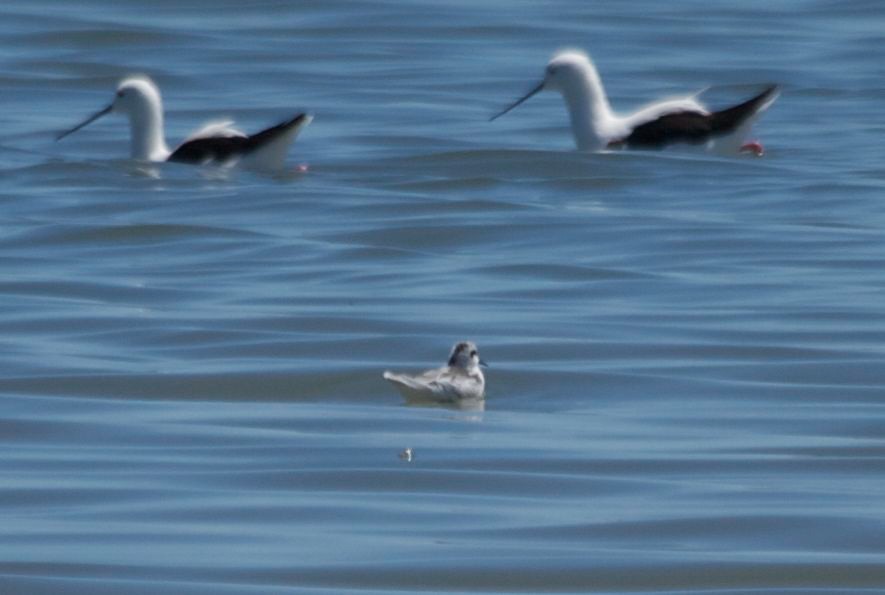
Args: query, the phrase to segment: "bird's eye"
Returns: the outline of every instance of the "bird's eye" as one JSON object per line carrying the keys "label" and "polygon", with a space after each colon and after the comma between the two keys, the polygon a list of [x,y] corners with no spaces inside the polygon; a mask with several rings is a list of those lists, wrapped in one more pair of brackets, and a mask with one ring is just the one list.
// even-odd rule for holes
{"label": "bird's eye", "polygon": [[469,355],[471,356],[469,357],[473,357],[477,356],[477,352],[476,350],[472,350]]}
{"label": "bird's eye", "polygon": [[116,96],[118,97],[122,97],[124,96],[124,92],[123,90],[119,90],[116,92]]}

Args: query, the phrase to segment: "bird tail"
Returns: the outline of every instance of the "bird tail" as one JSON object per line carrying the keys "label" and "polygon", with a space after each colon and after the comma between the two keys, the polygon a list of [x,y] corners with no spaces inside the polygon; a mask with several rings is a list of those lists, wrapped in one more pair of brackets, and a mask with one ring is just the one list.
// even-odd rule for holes
{"label": "bird tail", "polygon": [[416,381],[412,378],[406,375],[396,374],[389,371],[385,371],[382,377],[392,383],[406,399],[417,399],[426,398],[427,387]]}
{"label": "bird tail", "polygon": [[776,99],[779,94],[779,89],[777,85],[771,85],[758,95],[742,103],[712,114],[712,133],[717,134],[726,134],[735,130],[754,115],[768,108]]}
{"label": "bird tail", "polygon": [[247,154],[254,165],[277,169],[283,166],[288,148],[300,131],[312,121],[313,117],[307,113],[302,113],[279,124],[261,131],[249,137],[247,143]]}
{"label": "bird tail", "polygon": [[393,373],[389,371],[384,371],[383,378],[389,381],[395,385],[411,388],[416,388],[416,383],[413,382],[412,379],[407,376],[402,375]]}

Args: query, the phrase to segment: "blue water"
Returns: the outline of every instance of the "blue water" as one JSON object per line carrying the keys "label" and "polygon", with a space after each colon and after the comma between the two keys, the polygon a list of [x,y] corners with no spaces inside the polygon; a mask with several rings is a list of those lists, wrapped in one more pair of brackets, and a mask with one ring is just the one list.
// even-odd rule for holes
{"label": "blue water", "polygon": [[[476,2],[179,2],[6,0],[0,8],[0,213],[0,593],[695,593],[876,593],[885,591],[885,169],[884,160],[885,5],[878,2]],[[544,93],[493,124],[487,118],[536,83],[550,54],[564,46],[591,52],[615,107],[626,111],[650,100],[710,87],[709,102],[725,105],[776,81],[783,94],[756,127],[766,156],[726,158],[676,152],[588,155],[574,152],[562,100]],[[273,176],[171,165],[145,169],[128,161],[128,126],[110,116],[57,144],[52,137],[107,103],[120,76],[149,73],[164,91],[170,145],[209,119],[227,115],[254,131],[307,108],[317,117],[291,150],[289,173]],[[443,364],[453,341],[474,339],[490,364],[485,412],[408,407],[380,375],[385,369],[418,370]]]}

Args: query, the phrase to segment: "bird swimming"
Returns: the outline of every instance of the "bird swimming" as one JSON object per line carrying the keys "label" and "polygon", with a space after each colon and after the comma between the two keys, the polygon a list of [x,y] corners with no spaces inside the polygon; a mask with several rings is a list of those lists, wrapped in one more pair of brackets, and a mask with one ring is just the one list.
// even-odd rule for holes
{"label": "bird swimming", "polygon": [[131,158],[141,161],[162,162],[166,161],[204,165],[209,163],[228,164],[241,162],[246,165],[262,169],[279,169],[283,167],[288,148],[302,129],[311,122],[312,116],[302,113],[277,125],[249,136],[233,128],[230,121],[212,123],[193,133],[172,151],[167,146],[164,133],[164,116],[162,102],[159,90],[152,80],[143,76],[133,76],[120,81],[112,102],[74,127],[58,135],[56,141],[60,140],[104,116],[111,113],[119,113],[128,116],[131,132]]}
{"label": "bird swimming", "polygon": [[488,365],[480,359],[476,345],[468,340],[454,344],[446,366],[426,371],[418,375],[399,374],[388,371],[384,372],[383,377],[392,383],[409,402],[459,404],[464,401],[481,401],[485,396],[485,378],[481,368]]}
{"label": "bird swimming", "polygon": [[717,111],[710,111],[699,103],[696,96],[660,101],[647,106],[634,113],[623,116],[613,113],[597,70],[588,55],[580,51],[570,50],[558,53],[548,62],[543,80],[526,94],[492,117],[493,121],[543,90],[558,91],[563,97],[569,112],[572,130],[578,150],[597,151],[622,148],[637,149],[659,149],[676,144],[702,145],[708,149],[723,153],[746,151],[761,155],[764,149],[758,141],[744,143],[755,120],[774,102],[778,95],[778,87],[772,84],[755,97],[732,107]]}

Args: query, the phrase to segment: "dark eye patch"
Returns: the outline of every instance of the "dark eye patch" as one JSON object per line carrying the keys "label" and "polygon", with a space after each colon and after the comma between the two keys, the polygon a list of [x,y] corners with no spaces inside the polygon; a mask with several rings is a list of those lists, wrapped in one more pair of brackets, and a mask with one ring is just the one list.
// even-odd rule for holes
{"label": "dark eye patch", "polygon": [[462,342],[457,344],[454,349],[449,360],[448,365],[452,366],[456,364],[458,356],[461,353],[469,347],[468,344]]}

